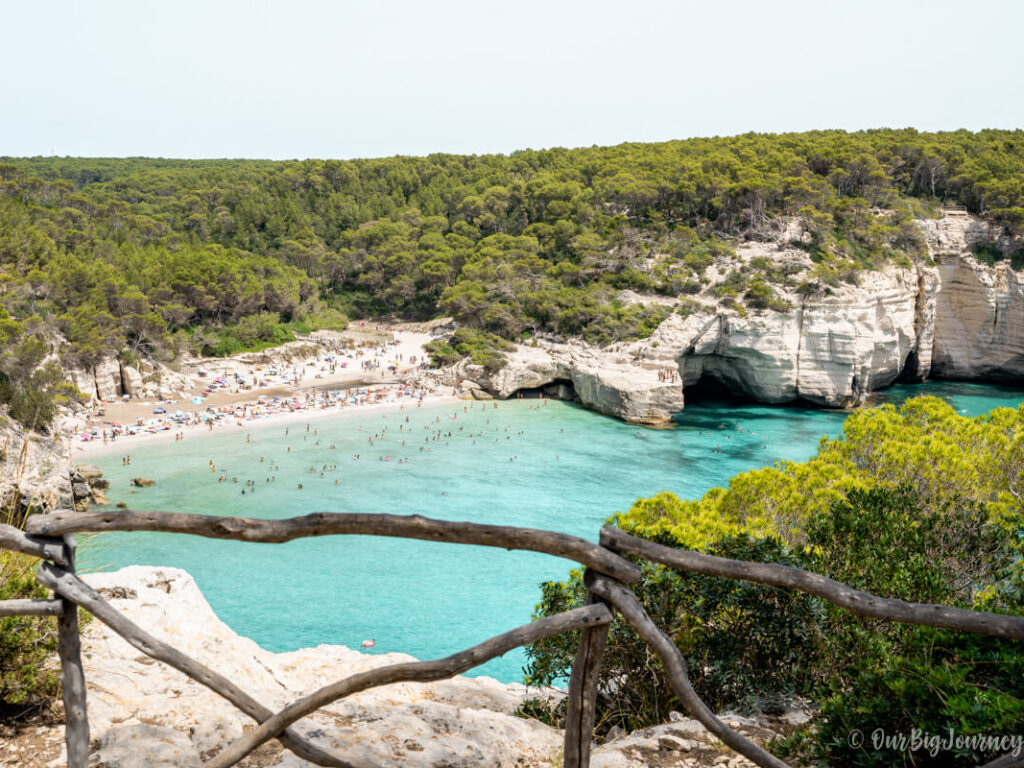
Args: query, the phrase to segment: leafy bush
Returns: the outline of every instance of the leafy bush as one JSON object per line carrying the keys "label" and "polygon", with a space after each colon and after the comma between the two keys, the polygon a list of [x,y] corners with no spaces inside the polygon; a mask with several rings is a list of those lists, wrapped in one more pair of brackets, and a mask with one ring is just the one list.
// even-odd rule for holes
{"label": "leafy bush", "polygon": [[[46,704],[57,695],[59,688],[59,672],[46,664],[57,646],[56,621],[53,617],[0,617],[0,707],[8,712],[26,709]],[[48,597],[49,593],[35,581],[33,570],[38,561],[34,558],[7,550],[0,550],[0,600]]]}
{"label": "leafy bush", "polygon": [[[825,649],[817,664],[824,674],[816,692],[821,701],[816,739],[806,739],[809,755],[830,765],[871,766],[912,765],[917,766],[974,765],[996,758],[997,752],[966,749],[934,755],[875,747],[868,738],[863,745],[851,745],[849,735],[854,731],[910,734],[914,728],[933,735],[1013,735],[1024,718],[1024,653],[1016,642],[958,632],[858,618],[828,603],[824,620]],[[942,505],[922,505],[909,489],[852,491],[846,501],[834,503],[828,514],[817,514],[808,521],[808,567],[870,593],[916,602],[931,602],[1024,614],[1018,532],[990,522],[984,506],[949,497]]]}
{"label": "leafy bush", "polygon": [[775,297],[774,292],[770,286],[761,280],[755,279],[750,283],[746,293],[745,298],[749,306],[758,309],[766,309],[771,305]]}
{"label": "leafy bush", "polygon": [[[695,689],[711,708],[754,706],[769,709],[795,691],[805,690],[814,670],[800,664],[803,655],[817,643],[813,601],[803,595],[767,587],[670,569],[641,561],[642,578],[633,588],[650,616],[686,655]],[[616,725],[631,730],[667,720],[670,711],[683,707],[669,686],[660,662],[628,624],[616,618],[611,627],[601,669],[602,684],[598,712],[598,729],[601,734]],[[551,637],[528,647],[527,684],[546,685],[568,677],[579,640],[579,632]],[[708,551],[725,557],[797,564],[778,539],[755,539],[744,535],[718,540]],[[581,606],[587,596],[580,573],[574,571],[566,583],[544,582],[537,615],[547,615]],[[679,546],[677,542],[664,538],[660,543]]]}
{"label": "leafy bush", "polygon": [[[697,501],[681,501],[669,492],[638,501],[615,521],[626,530],[666,544],[755,561],[781,562],[812,570],[881,596],[1024,614],[1024,512],[1019,501],[1024,465],[1024,406],[969,420],[936,398],[918,398],[902,407],[857,412],[847,419],[842,440],[823,441],[815,459],[744,473]],[[915,765],[949,765],[948,753],[929,761],[921,754],[850,749],[850,729],[908,733],[911,727],[970,735],[999,728],[1009,734],[1024,715],[1024,653],[1017,642],[863,619],[816,598],[643,564],[638,593],[648,612],[689,659],[695,689],[714,707],[772,707],[795,691],[814,698],[821,710],[811,727],[781,746],[801,760],[833,765],[886,766],[916,760]],[[614,624],[602,672],[600,722],[635,727],[655,723],[679,706],[665,684],[656,661],[626,626]],[[568,673],[575,645],[572,639],[553,638],[529,648],[531,682],[551,681]],[[585,595],[578,573],[566,582],[543,584],[539,616],[580,605]],[[993,756],[978,753],[954,758],[980,762]]]}
{"label": "leafy bush", "polygon": [[468,356],[474,364],[482,366],[491,373],[505,366],[506,360],[501,351],[511,349],[512,345],[495,335],[466,328],[459,328],[447,339],[436,339],[426,344],[424,348],[431,356],[434,364],[440,366],[453,364]]}

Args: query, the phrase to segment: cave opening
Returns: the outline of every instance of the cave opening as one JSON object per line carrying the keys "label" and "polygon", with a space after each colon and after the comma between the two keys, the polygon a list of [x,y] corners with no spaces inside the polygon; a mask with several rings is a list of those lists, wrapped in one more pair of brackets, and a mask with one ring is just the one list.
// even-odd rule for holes
{"label": "cave opening", "polygon": [[580,402],[571,379],[556,379],[551,382],[537,387],[531,387],[518,389],[511,395],[510,399],[522,398],[527,399],[539,399],[543,398],[576,402]]}
{"label": "cave opening", "polygon": [[756,402],[753,398],[736,391],[727,383],[710,372],[704,371],[696,381],[685,386],[683,392],[686,405],[697,404],[721,404],[725,403],[748,404]]}

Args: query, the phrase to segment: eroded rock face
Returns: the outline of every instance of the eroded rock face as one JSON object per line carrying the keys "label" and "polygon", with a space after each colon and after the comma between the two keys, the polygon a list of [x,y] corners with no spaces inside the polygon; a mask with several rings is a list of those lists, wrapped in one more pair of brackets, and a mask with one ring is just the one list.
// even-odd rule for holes
{"label": "eroded rock face", "polygon": [[658,425],[665,422],[683,407],[682,390],[678,382],[673,383],[659,379],[658,370],[668,371],[673,367],[667,362],[648,361],[644,364],[630,348],[617,345],[601,350],[579,343],[557,343],[541,342],[536,346],[520,346],[508,356],[508,365],[492,374],[477,366],[463,365],[458,368],[457,377],[472,379],[499,398],[512,397],[518,390],[540,388],[558,381],[570,381],[580,402],[595,411],[623,419],[631,423]]}
{"label": "eroded rock face", "polygon": [[187,375],[176,372],[162,364],[147,362],[142,364],[140,369],[111,358],[103,360],[91,369],[69,369],[65,372],[68,380],[93,401],[115,400],[126,394],[135,399],[167,399],[192,387],[192,381]]}
{"label": "eroded rock face", "polygon": [[14,511],[13,519],[29,507],[49,510],[70,508],[73,504],[72,482],[69,474],[70,462],[69,456],[70,448],[66,437],[57,430],[53,436],[40,435],[29,432],[13,422],[0,420],[0,509]]}
{"label": "eroded rock face", "polygon": [[[968,216],[921,222],[933,265],[859,273],[856,285],[844,284],[804,296],[789,295],[792,306],[787,311],[699,308],[687,317],[672,313],[648,339],[598,349],[577,341],[565,343],[538,342],[509,354],[507,367],[493,374],[467,365],[456,370],[456,379],[469,378],[497,397],[510,397],[519,389],[536,389],[560,380],[571,381],[582,404],[632,423],[654,425],[665,423],[684,406],[684,389],[707,377],[736,394],[769,404],[803,400],[829,407],[848,407],[862,402],[867,394],[902,379],[918,382],[926,378],[1018,379],[1024,375],[1024,277],[1004,261],[990,267],[971,256],[971,248],[980,243],[1003,243],[987,224]],[[762,257],[773,254],[762,243],[751,247]],[[789,251],[781,250],[776,258],[789,258]]]}
{"label": "eroded rock face", "polygon": [[[501,684],[489,678],[458,678],[429,684],[394,684],[351,696],[301,721],[296,727],[311,740],[357,765],[382,765],[424,768],[443,765],[504,767],[549,766],[560,750],[562,734],[536,721],[513,717],[511,713],[528,694],[525,686]],[[123,756],[109,765],[190,765],[240,735],[252,721],[214,693],[166,666],[144,656],[96,620],[84,630],[83,651],[92,737],[101,743],[101,754]],[[213,613],[190,576],[180,569],[132,566],[113,573],[90,574],[83,577],[125,615],[151,633],[226,676],[274,711],[328,683],[377,666],[413,660],[404,654],[365,655],[341,646],[326,646],[279,654],[270,653],[227,627]],[[140,755],[144,742],[155,763],[131,763],[134,743]],[[275,766],[307,766],[306,762],[282,752]]]}
{"label": "eroded rock face", "polygon": [[121,377],[121,364],[115,359],[104,359],[95,366],[94,373],[97,397],[101,400],[114,400],[120,397],[124,392]]}
{"label": "eroded rock face", "polygon": [[1013,270],[1007,262],[999,262],[992,268],[972,258],[941,256],[938,263],[938,274],[940,283],[935,310],[935,337],[932,372],[937,377],[971,379],[975,378],[1018,379],[1024,375],[1024,275]]}
{"label": "eroded rock face", "polygon": [[520,389],[541,387],[559,379],[571,380],[583,405],[633,423],[656,425],[667,421],[684,406],[684,389],[707,375],[733,392],[761,402],[780,403],[803,399],[830,407],[858,404],[868,392],[895,382],[923,331],[917,327],[919,275],[913,270],[895,270],[885,273],[867,273],[858,286],[844,286],[830,296],[807,299],[787,312],[769,311],[695,313],[685,318],[671,314],[649,339],[597,349],[581,343],[540,343],[535,347],[521,347],[508,356],[508,366],[491,375],[468,365],[462,373],[500,397],[509,397]]}

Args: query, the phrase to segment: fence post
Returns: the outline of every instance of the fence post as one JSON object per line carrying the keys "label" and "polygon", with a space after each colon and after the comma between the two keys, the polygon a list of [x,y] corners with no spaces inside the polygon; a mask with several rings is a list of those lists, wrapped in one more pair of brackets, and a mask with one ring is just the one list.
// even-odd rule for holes
{"label": "fence post", "polygon": [[[610,625],[604,624],[582,630],[578,650],[573,665],[568,692],[563,761],[564,768],[588,768],[595,720],[600,664],[605,647]],[[588,591],[586,605],[605,602]]]}
{"label": "fence post", "polygon": [[[61,679],[66,722],[65,735],[68,768],[88,768],[89,734],[86,706],[86,693],[81,654],[77,606],[72,602],[62,598],[62,612],[58,620],[58,653],[61,663]],[[74,571],[76,542],[73,534],[65,534],[64,539],[65,557],[68,563],[68,570]]]}

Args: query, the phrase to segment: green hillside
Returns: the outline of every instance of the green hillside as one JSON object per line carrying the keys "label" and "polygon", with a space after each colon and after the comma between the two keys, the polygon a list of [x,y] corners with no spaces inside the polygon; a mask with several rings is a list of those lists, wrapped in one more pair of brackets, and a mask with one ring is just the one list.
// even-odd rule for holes
{"label": "green hillside", "polygon": [[[923,258],[923,241],[913,219],[929,215],[942,203],[959,203],[1017,233],[1024,227],[1024,131],[928,134],[910,130],[878,130],[851,134],[838,131],[718,138],[481,156],[438,155],[349,161],[298,161],[39,158],[0,158],[0,384],[0,397],[22,389],[49,346],[59,346],[62,365],[88,366],[109,354],[171,359],[185,350],[219,355],[279,343],[309,329],[342,326],[348,318],[389,314],[416,319],[450,313],[467,327],[465,349],[495,348],[481,330],[509,340],[542,333],[604,342],[647,336],[671,309],[654,304],[622,303],[616,298],[621,289],[679,297],[703,290],[711,261],[730,253],[738,239],[779,236],[779,216],[800,216],[810,237],[799,243],[813,259],[815,286],[835,284],[866,268]],[[772,288],[788,277],[761,262],[735,269],[721,289],[722,302],[785,309]]]}

